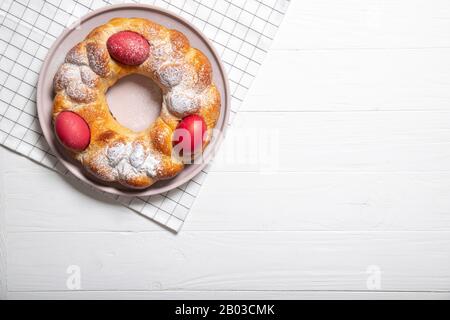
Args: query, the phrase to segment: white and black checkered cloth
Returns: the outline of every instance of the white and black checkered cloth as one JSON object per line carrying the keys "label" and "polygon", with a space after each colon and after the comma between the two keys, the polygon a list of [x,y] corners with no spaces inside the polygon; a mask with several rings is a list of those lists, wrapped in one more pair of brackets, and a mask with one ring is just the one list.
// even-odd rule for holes
{"label": "white and black checkered cloth", "polygon": [[[0,144],[63,174],[70,175],[51,152],[42,134],[36,111],[36,88],[39,72],[48,50],[65,28],[90,11],[108,5],[122,3],[124,1],[90,0],[0,0]],[[149,0],[134,2],[156,5],[174,12],[191,22],[202,31],[211,40],[221,57],[229,77],[231,97],[231,120],[239,108],[263,60],[287,9],[290,0],[225,0],[207,1],[185,0]],[[113,197],[125,206],[175,231],[179,231],[189,212],[207,174],[206,168],[188,183],[161,195],[146,197]]]}

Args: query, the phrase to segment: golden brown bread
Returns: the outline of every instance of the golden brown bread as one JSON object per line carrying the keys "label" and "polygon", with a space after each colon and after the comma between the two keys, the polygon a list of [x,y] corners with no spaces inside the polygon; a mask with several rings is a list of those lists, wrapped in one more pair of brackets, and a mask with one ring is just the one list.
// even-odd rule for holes
{"label": "golden brown bread", "polygon": [[[146,188],[158,180],[171,178],[180,172],[184,166],[182,160],[172,154],[172,135],[180,120],[187,115],[195,114],[203,116],[207,126],[208,137],[204,147],[208,143],[220,112],[220,93],[212,81],[212,67],[206,56],[199,50],[191,47],[188,40],[181,32],[168,29],[149,20],[138,18],[116,18],[91,31],[86,39],[70,50],[54,78],[54,89],[56,94],[54,99],[53,120],[63,111],[72,111],[81,116],[89,125],[91,136],[90,145],[82,152],[71,151],[73,158],[80,162],[88,171],[105,182],[118,182],[124,186],[132,188]],[[141,132],[135,132],[119,124],[110,113],[105,96],[107,89],[116,83],[120,78],[133,73],[140,74],[150,78],[158,84],[164,94],[160,117],[148,128]],[[106,44],[109,37],[121,31],[131,31],[141,34],[150,44],[150,53],[148,59],[143,63],[137,66],[124,65],[111,58]]]}

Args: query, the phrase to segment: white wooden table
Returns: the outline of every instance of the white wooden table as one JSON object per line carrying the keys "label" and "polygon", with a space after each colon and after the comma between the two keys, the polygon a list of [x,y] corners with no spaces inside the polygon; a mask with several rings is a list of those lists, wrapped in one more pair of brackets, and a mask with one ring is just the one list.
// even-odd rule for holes
{"label": "white wooden table", "polygon": [[[294,0],[263,67],[229,134],[249,127],[261,132],[269,128],[277,133],[278,169],[261,173],[261,163],[216,163],[182,231],[176,235],[116,204],[96,197],[58,175],[0,147],[0,226],[1,230],[0,279],[1,298],[370,298],[450,298],[450,2],[446,0]],[[79,274],[81,282],[70,282]]]}

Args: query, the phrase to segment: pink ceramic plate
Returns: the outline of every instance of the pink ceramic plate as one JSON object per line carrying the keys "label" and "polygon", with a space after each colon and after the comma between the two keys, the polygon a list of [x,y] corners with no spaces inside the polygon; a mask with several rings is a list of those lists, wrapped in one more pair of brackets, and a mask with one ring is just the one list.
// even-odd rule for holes
{"label": "pink ceramic plate", "polygon": [[[48,53],[40,74],[37,90],[37,107],[40,124],[44,135],[51,149],[61,162],[70,172],[83,181],[102,191],[119,195],[134,196],[147,196],[166,192],[183,184],[191,179],[203,169],[215,151],[227,126],[230,107],[230,100],[228,84],[226,74],[220,58],[207,38],[195,27],[183,18],[179,17],[168,11],[154,6],[133,4],[109,6],[92,12],[81,19],[77,25],[65,31],[56,41]],[[106,185],[92,177],[81,167],[67,155],[65,151],[56,140],[51,119],[53,104],[53,77],[68,51],[79,42],[94,28],[107,22],[114,17],[136,17],[147,18],[166,27],[179,30],[185,34],[193,47],[200,49],[209,59],[212,65],[214,82],[220,91],[222,100],[221,114],[216,127],[216,135],[204,153],[204,162],[200,164],[187,165],[182,172],[172,179],[158,182],[145,190],[126,190],[116,186]],[[127,99],[126,94],[127,90],[136,90],[136,86],[131,83],[141,80],[135,78],[130,82],[122,85],[119,83],[111,89],[114,100]],[[120,115],[121,123],[133,129],[133,119],[139,119],[134,115],[132,119],[126,119],[127,113],[122,109],[116,107],[121,104],[117,102],[115,107],[111,106],[114,114]],[[148,105],[134,108],[134,111],[148,109]],[[152,99],[143,97],[142,101],[146,103],[152,102]],[[137,124],[141,129],[143,124]]]}

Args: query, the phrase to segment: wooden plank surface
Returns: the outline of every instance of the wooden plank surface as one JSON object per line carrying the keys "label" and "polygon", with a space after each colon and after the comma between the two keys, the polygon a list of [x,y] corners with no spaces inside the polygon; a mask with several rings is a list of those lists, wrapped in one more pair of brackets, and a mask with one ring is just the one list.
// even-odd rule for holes
{"label": "wooden plank surface", "polygon": [[450,47],[450,8],[447,0],[343,0],[339,1],[325,0],[310,0],[300,1],[292,0],[283,24],[283,29],[278,33],[273,49],[299,50],[306,49],[324,49],[336,51],[342,48],[386,49],[399,48],[435,48]]}
{"label": "wooden plank surface", "polygon": [[[407,298],[450,299],[450,147],[450,2],[445,0],[342,0],[304,0],[292,2],[275,42],[237,117],[187,222],[179,236],[168,232],[141,216],[85,191],[82,187],[4,149],[0,149],[0,238],[8,250],[0,250],[0,298],[93,298],[179,299],[184,298],[337,298],[348,299]],[[67,287],[69,266],[80,267],[82,290],[74,291]],[[375,276],[379,278],[379,286],[367,282]]]}
{"label": "wooden plank surface", "polygon": [[286,232],[247,231],[243,232],[193,232],[185,231],[176,236],[167,232],[94,232],[13,233],[9,235],[8,272],[8,290],[13,291],[67,291],[68,268],[73,265],[80,269],[81,290],[287,290],[370,290],[367,284],[372,268],[378,268],[380,275],[380,289],[390,291],[448,291],[450,284],[448,249],[450,245],[450,231],[433,232]]}
{"label": "wooden plank surface", "polygon": [[258,299],[267,300],[276,299],[297,300],[336,299],[336,297],[344,300],[367,299],[415,299],[448,300],[450,297],[450,293],[446,292],[393,292],[359,291],[285,291],[250,291],[221,291],[217,290],[213,291],[203,291],[199,290],[193,291],[179,290],[173,291],[168,290],[164,291],[58,291],[36,292],[9,292],[8,299],[32,299],[40,300],[69,299],[110,299],[156,300],[164,299],[173,300],[181,300],[185,299],[200,300],[219,299],[230,300],[242,299],[247,300]]}
{"label": "wooden plank surface", "polygon": [[[6,215],[5,200],[4,200],[6,192],[5,191],[4,179],[4,175],[0,173],[0,300],[7,298],[7,247],[6,240],[7,234],[6,227]],[[4,152],[0,152],[0,163],[4,163]]]}
{"label": "wooden plank surface", "polygon": [[448,88],[450,84],[450,65],[444,62],[450,54],[450,48],[440,48],[374,49],[304,50],[274,50],[269,53],[261,72],[268,77],[257,77],[253,84],[252,91],[241,110],[247,111],[350,111],[441,110],[448,110],[450,95]]}
{"label": "wooden plank surface", "polygon": [[[379,231],[383,230],[416,231],[450,231],[450,200],[448,196],[450,185],[450,171],[360,172],[333,171],[327,172],[284,172],[267,174],[256,172],[234,172],[220,171],[210,173],[199,201],[195,203],[193,213],[184,226],[183,231],[293,230],[298,231],[324,230],[339,231]],[[5,153],[6,158],[15,162],[15,169],[2,174],[7,185],[4,196],[7,200],[4,205],[7,212],[9,232],[102,231],[161,231],[160,227],[142,217],[111,202],[84,192],[80,186],[71,183],[56,173],[50,173],[24,159],[10,153]]]}

